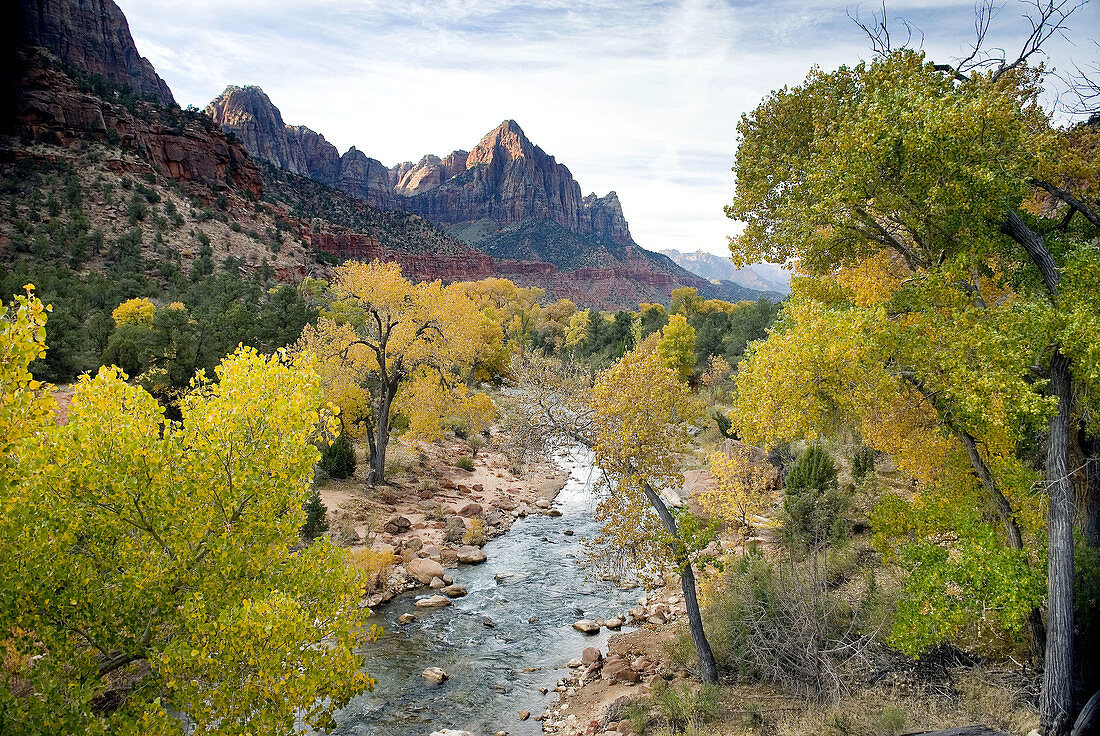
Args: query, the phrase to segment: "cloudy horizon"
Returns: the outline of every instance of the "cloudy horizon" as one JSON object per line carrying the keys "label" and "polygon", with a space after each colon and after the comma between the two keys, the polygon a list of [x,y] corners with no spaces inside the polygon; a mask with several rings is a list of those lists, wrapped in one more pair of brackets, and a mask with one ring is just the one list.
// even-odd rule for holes
{"label": "cloudy horizon", "polygon": [[[832,5],[815,2],[653,2],[416,0],[398,5],[370,0],[304,0],[257,3],[246,0],[119,0],[140,52],[150,59],[181,104],[202,108],[229,84],[261,86],[290,125],[305,125],[321,133],[342,152],[353,146],[388,165],[469,148],[504,119],[515,119],[533,142],[569,168],[585,193],[617,191],[635,240],[645,248],[727,253],[726,240],[737,228],[722,212],[732,195],[737,120],[772,90],[799,83],[814,64],[828,69],[870,57],[867,40],[848,15],[867,17],[880,6]],[[963,55],[973,35],[974,3],[951,0],[910,0],[889,5],[889,17],[909,19],[931,58],[948,59]],[[1048,62],[1063,74],[1096,61],[1095,29],[1100,27],[1100,9],[1086,4],[1073,14],[1066,37],[1052,40]],[[1002,46],[1012,55],[1030,29],[1021,17],[1025,3],[1003,5],[991,28],[989,47]]]}

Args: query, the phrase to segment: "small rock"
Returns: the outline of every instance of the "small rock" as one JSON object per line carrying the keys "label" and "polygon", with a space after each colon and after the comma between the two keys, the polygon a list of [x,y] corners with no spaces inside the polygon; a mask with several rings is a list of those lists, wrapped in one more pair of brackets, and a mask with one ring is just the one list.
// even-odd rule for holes
{"label": "small rock", "polygon": [[545,512],[545,515],[552,517],[558,517],[562,516],[562,512],[555,508],[551,508]]}
{"label": "small rock", "polygon": [[573,628],[584,633],[589,634],[599,633],[601,627],[593,620],[589,619],[582,619],[573,623]]}
{"label": "small rock", "polygon": [[613,630],[617,630],[621,628],[623,622],[619,618],[615,617],[607,620],[604,622],[604,626],[609,629]]}
{"label": "small rock", "polygon": [[519,720],[524,721],[528,719],[531,715],[529,711],[523,710],[518,713]]}
{"label": "small rock", "polygon": [[445,607],[451,605],[450,599],[442,595],[435,595],[425,598],[418,599],[415,603],[415,606],[425,608]]}
{"label": "small rock", "polygon": [[546,499],[538,499],[535,503],[535,507],[542,509],[549,509],[551,506],[551,502]]}
{"label": "small rock", "polygon": [[399,534],[408,531],[411,527],[411,521],[407,518],[403,516],[395,516],[388,520],[383,526],[383,530],[392,534]]}
{"label": "small rock", "polygon": [[[422,672],[423,677],[428,680],[438,684],[443,682],[449,678],[448,674],[442,669],[438,667],[429,667]],[[451,734],[455,732],[447,732]]]}
{"label": "small rock", "polygon": [[579,658],[574,658],[568,662],[567,666],[572,669],[581,667],[585,663]]}
{"label": "small rock", "polygon": [[429,583],[429,587],[435,589],[444,588],[447,584],[439,577],[433,577]]}
{"label": "small rock", "polygon": [[423,546],[423,542],[419,536],[413,536],[408,539],[405,543],[405,548],[414,551],[419,551]]}
{"label": "small rock", "polygon": [[457,584],[453,584],[442,588],[441,592],[451,598],[461,597],[467,595],[467,590],[462,586]]}
{"label": "small rock", "polygon": [[625,661],[608,661],[603,668],[602,677],[613,683],[617,682],[628,683],[635,683],[639,682],[640,678],[639,674]]}
{"label": "small rock", "polygon": [[481,484],[477,483],[472,485],[472,488],[474,492],[481,493],[485,490],[483,484]]}
{"label": "small rock", "polygon": [[574,531],[572,530],[565,530],[564,533],[565,536],[572,536],[574,535]]}
{"label": "small rock", "polygon": [[489,628],[495,628],[496,624],[491,618],[486,617],[482,619],[482,625]]}
{"label": "small rock", "polygon": [[406,613],[401,615],[398,619],[398,624],[408,624],[413,622],[416,620],[416,616],[411,613]]}

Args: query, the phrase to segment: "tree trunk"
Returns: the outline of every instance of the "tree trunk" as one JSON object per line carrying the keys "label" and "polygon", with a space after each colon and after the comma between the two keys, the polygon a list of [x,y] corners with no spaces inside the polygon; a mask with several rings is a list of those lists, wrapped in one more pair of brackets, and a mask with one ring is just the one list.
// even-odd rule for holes
{"label": "tree trunk", "polygon": [[395,375],[390,381],[383,375],[377,420],[374,430],[375,434],[375,441],[370,466],[370,472],[369,483],[378,485],[384,481],[385,463],[386,452],[390,435],[389,428],[389,417],[394,396],[399,382]]}
{"label": "tree trunk", "polygon": [[682,590],[684,595],[690,630],[699,661],[701,680],[706,683],[716,683],[718,679],[717,664],[705,633],[697,597],[696,584],[693,568],[680,539],[674,518],[656,491],[646,482],[643,487],[647,499],[658,515],[666,530],[677,544],[682,547],[673,550],[680,568]]}
{"label": "tree trunk", "polygon": [[1069,474],[1068,459],[1072,389],[1069,359],[1057,349],[1050,363],[1051,392],[1058,400],[1057,412],[1051,422],[1046,467],[1047,490],[1050,500],[1048,519],[1048,608],[1047,643],[1040,701],[1041,731],[1048,736],[1064,736],[1070,732],[1074,707],[1073,678],[1074,624],[1073,567],[1073,530],[1075,491]]}

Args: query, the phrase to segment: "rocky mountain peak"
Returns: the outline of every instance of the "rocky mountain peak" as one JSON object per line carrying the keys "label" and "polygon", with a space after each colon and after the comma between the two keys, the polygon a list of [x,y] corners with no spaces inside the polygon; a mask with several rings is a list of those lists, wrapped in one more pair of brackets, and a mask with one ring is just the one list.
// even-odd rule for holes
{"label": "rocky mountain peak", "polygon": [[470,153],[467,160],[467,169],[479,164],[490,163],[500,155],[507,161],[513,161],[520,158],[531,158],[534,154],[535,147],[526,136],[518,124],[513,120],[506,120],[484,136],[478,144]]}
{"label": "rocky mountain peak", "polygon": [[260,86],[252,85],[238,86],[230,85],[206,107],[206,113],[220,125],[238,125],[253,118],[266,128],[274,129],[286,127],[280,112]]}
{"label": "rocky mountain peak", "polygon": [[44,47],[67,63],[103,77],[112,83],[127,86],[139,94],[149,94],[166,103],[175,102],[169,87],[157,74],[150,62],[139,54],[122,10],[111,0],[36,0],[16,3],[18,33],[24,43]]}

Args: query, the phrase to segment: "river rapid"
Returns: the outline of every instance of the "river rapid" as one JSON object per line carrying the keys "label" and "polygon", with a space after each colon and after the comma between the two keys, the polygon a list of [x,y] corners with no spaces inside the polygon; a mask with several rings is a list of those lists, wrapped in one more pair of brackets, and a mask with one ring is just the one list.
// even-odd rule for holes
{"label": "river rapid", "polygon": [[[586,646],[599,646],[606,651],[607,630],[588,636],[571,628],[577,618],[607,619],[632,607],[641,590],[622,590],[613,584],[591,578],[583,565],[582,537],[592,538],[596,531],[592,485],[599,478],[590,453],[579,449],[557,454],[553,460],[570,474],[555,503],[561,517],[533,515],[516,521],[508,532],[485,545],[487,562],[448,571],[469,592],[449,607],[419,610],[413,604],[425,591],[400,596],[378,610],[372,620],[385,628],[381,639],[364,650],[365,668],[379,682],[374,691],[354,699],[339,715],[339,736],[428,736],[432,731],[450,727],[488,736],[502,730],[517,735],[541,733],[541,724],[533,719],[556,697],[553,687],[567,673],[566,664]],[[427,667],[441,667],[450,678],[437,686],[420,676]],[[418,619],[409,625],[397,624],[399,616],[412,611]],[[526,710],[533,716],[520,722],[517,713]]]}

